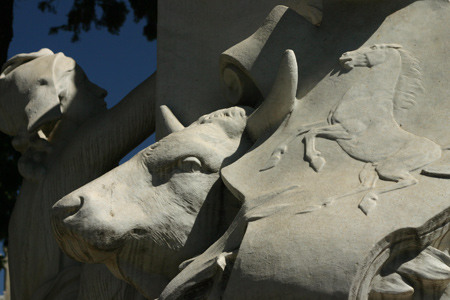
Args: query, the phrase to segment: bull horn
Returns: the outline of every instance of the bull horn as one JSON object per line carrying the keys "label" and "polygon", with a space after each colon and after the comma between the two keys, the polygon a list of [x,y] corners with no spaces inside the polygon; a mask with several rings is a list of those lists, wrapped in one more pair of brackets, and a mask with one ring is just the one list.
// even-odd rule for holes
{"label": "bull horn", "polygon": [[277,75],[271,90],[266,98],[258,108],[248,118],[246,130],[252,140],[255,141],[265,132],[277,125],[287,117],[292,111],[296,102],[296,96],[298,81],[298,68],[295,53],[291,50],[286,50],[282,58]]}
{"label": "bull horn", "polygon": [[162,136],[166,136],[174,132],[180,131],[184,129],[185,128],[172,112],[166,105],[161,105],[160,108],[163,120],[164,125],[166,125],[162,129]]}

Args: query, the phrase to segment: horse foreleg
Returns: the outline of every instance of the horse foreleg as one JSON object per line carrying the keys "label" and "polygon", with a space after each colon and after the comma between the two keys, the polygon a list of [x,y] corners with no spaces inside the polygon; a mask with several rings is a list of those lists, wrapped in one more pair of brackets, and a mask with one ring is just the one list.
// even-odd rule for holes
{"label": "horse foreleg", "polygon": [[350,136],[346,130],[339,124],[334,124],[336,125],[331,125],[322,127],[314,128],[307,132],[304,139],[305,143],[305,159],[309,162],[311,167],[318,173],[326,163],[325,158],[321,157],[321,153],[316,149],[315,144],[316,137],[321,137],[332,140],[341,139],[349,139]]}

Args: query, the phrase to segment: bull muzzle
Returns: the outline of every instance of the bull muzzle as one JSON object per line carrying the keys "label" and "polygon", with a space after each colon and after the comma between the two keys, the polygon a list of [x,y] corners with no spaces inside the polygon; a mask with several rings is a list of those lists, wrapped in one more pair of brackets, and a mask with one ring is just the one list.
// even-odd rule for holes
{"label": "bull muzzle", "polygon": [[[115,242],[110,241],[108,237],[113,236],[109,231],[91,227],[91,221],[85,218],[84,213],[92,211],[89,208],[89,200],[87,196],[83,196],[77,193],[71,193],[60,200],[52,207],[52,226],[55,237],[61,249],[68,255],[76,260],[84,262],[95,263],[103,262],[109,258],[111,254],[103,250],[117,248],[116,244],[120,244],[120,239],[115,240]],[[93,220],[94,223],[98,220]]]}
{"label": "bull muzzle", "polygon": [[52,218],[56,219],[57,220],[63,220],[66,218],[75,214],[80,210],[83,205],[84,201],[84,197],[80,196],[81,197],[70,195],[68,195],[60,200],[53,206],[52,211]]}

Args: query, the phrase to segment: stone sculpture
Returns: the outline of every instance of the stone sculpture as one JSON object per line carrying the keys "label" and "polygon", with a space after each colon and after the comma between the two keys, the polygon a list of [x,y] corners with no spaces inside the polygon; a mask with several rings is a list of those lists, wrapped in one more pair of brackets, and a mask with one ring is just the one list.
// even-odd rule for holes
{"label": "stone sculpture", "polygon": [[[245,239],[251,224],[266,221],[273,226],[296,224],[295,220],[282,221],[296,216],[314,212],[320,208],[332,205],[334,200],[354,195],[374,187],[374,177],[360,173],[360,179],[370,181],[370,186],[363,180],[359,188],[333,198],[329,198],[320,206],[306,206],[295,201],[303,193],[298,185],[277,190],[259,197],[247,199],[237,216],[224,235],[206,251],[184,265],[181,273],[171,281],[158,299],[170,300],[179,299],[191,294],[208,299],[273,299],[277,297],[294,299],[322,299],[343,299],[347,296],[351,299],[447,299],[449,295],[450,271],[450,256],[448,252],[448,216],[444,213],[426,224],[416,233],[419,240],[415,246],[408,232],[397,232],[383,241],[392,247],[391,253],[382,253],[390,257],[383,262],[370,262],[380,268],[374,277],[366,280],[370,281],[370,289],[356,295],[342,294],[333,291],[333,295],[321,296],[322,290],[315,293],[304,289],[312,286],[296,286],[295,277],[291,283],[295,287],[286,292],[281,287],[273,288],[279,284],[283,285],[290,274],[292,265],[285,263],[288,256],[295,260],[295,254],[272,256],[267,262],[282,262],[281,274],[269,272],[268,282],[264,284],[265,274],[253,274],[253,266],[237,261],[240,254],[250,253],[256,256],[265,256],[266,251],[249,243],[246,250],[241,244]],[[296,130],[294,135],[288,138],[288,142],[292,142],[296,137],[305,135],[305,158],[316,172],[320,171],[325,161],[316,153],[321,166],[315,169],[308,152],[308,144],[314,141],[306,139],[320,135],[331,140],[340,139],[351,142],[353,137],[359,138],[362,131],[354,133],[343,126],[356,123],[359,119],[372,121],[378,118],[366,119],[360,106],[353,119],[349,118],[348,123],[336,116],[342,101],[331,111],[328,126],[320,126],[320,122],[302,126]],[[393,152],[397,155],[389,165],[397,172],[405,174],[403,170],[397,171],[398,167],[409,166],[411,171],[419,169],[441,158],[441,148],[430,140],[401,132],[392,141],[395,146],[396,141],[403,145],[402,134],[410,138],[416,146],[409,150],[404,148]],[[387,93],[381,89],[382,98],[376,98],[377,93],[373,92],[366,94],[367,83],[362,87],[355,83],[344,96],[356,101],[370,99],[378,105],[387,99],[393,108],[392,93]],[[351,59],[352,52],[346,52],[340,60],[344,67],[359,65],[366,67],[369,61],[373,67],[377,64],[363,56],[363,60]],[[374,155],[389,153],[389,143],[377,141],[377,135],[372,135],[371,139],[375,142],[369,150],[363,153]],[[355,153],[365,148],[364,143],[353,143],[352,147],[340,145],[345,152],[355,159],[365,161]],[[270,167],[275,167],[287,149],[287,142],[275,149],[270,161],[275,163]],[[376,45],[354,51],[361,53],[376,51],[384,52],[385,48],[399,49],[397,45]],[[399,185],[387,186],[377,193],[393,191],[419,182],[412,175],[406,174],[415,179],[409,184],[403,184],[399,179]],[[245,287],[235,281],[227,282],[235,277],[238,281],[248,279],[247,284],[254,285],[254,289],[241,295]],[[259,238],[267,238],[258,234],[259,228],[255,225],[253,235],[246,238],[254,242]],[[233,188],[228,180],[234,177],[224,167],[224,179],[229,188]],[[351,128],[377,130],[377,125],[369,123],[364,126],[355,126]],[[367,194],[359,207],[367,214],[371,204],[365,205]],[[266,285],[273,284],[271,289],[260,294],[255,291]],[[431,146],[431,157],[423,154],[427,147],[422,147],[424,143]],[[344,116],[358,105],[354,103],[338,116]],[[385,83],[397,85],[397,80],[381,80]],[[383,179],[393,180],[375,169]],[[396,131],[390,129],[381,138]],[[361,284],[362,278],[356,277],[354,281]],[[370,74],[377,75],[378,71],[375,67]],[[430,171],[427,175],[444,175]],[[393,110],[382,110],[391,116]],[[257,277],[241,275],[247,272]],[[294,236],[289,228],[287,236]],[[377,151],[376,145],[385,146]],[[372,160],[373,164],[384,159]],[[388,126],[390,122],[384,121],[383,125]],[[403,131],[395,122],[397,130]],[[300,244],[302,239],[294,239]],[[288,118],[283,124],[290,123]],[[410,167],[411,162],[418,164]],[[399,76],[395,71],[392,76]],[[372,113],[376,108],[367,111]],[[377,80],[371,80],[372,85]],[[414,95],[408,94],[409,99]],[[372,107],[366,103],[365,107]]]}
{"label": "stone sculpture", "polygon": [[12,299],[80,299],[110,299],[114,296],[123,299],[141,298],[133,288],[116,279],[103,266],[81,265],[65,256],[58,247],[52,234],[49,211],[53,204],[66,194],[101,175],[116,165],[118,160],[152,132],[154,128],[153,108],[154,102],[154,78],[150,77],[134,90],[115,109],[107,110],[104,100],[106,91],[90,82],[75,61],[61,53],[55,54],[46,48],[38,52],[18,55],[10,59],[3,67],[0,79],[0,130],[14,137],[13,146],[23,154],[19,162],[19,170],[24,179],[11,219],[10,227],[9,258]]}
{"label": "stone sculpture", "polygon": [[[372,189],[364,197],[360,205],[361,209],[367,214],[376,203],[380,194],[409,186],[417,183],[417,179],[413,176],[409,172],[423,167],[441,158],[441,147],[427,138],[418,137],[402,129],[396,121],[394,115],[394,109],[407,109],[415,104],[414,98],[418,92],[423,89],[420,82],[420,68],[417,61],[406,51],[398,45],[375,45],[356,51],[346,52],[341,56],[340,61],[344,68],[364,67],[371,68],[370,72],[351,88],[330,112],[326,122],[304,125],[298,129],[298,133],[295,137],[304,135],[305,151],[305,157],[316,172],[320,171],[325,164],[325,160],[315,146],[315,137],[322,137],[336,141],[349,156],[367,163],[358,177],[363,181],[358,187],[341,195],[327,199],[326,205],[337,199]],[[375,190],[378,177],[396,182],[396,184]],[[276,151],[264,170],[275,166],[278,162]],[[277,148],[286,149],[292,137],[288,142]]]}
{"label": "stone sculpture", "polygon": [[240,108],[221,110],[204,117],[190,126],[165,138],[144,150],[126,163],[60,200],[53,208],[53,222],[56,236],[62,249],[74,259],[91,263],[105,263],[116,276],[133,284],[149,299],[154,299],[178,272],[178,265],[190,258],[199,254],[221,235],[234,216],[239,203],[226,194],[219,180],[219,171],[226,158],[232,161],[250,147],[250,143],[241,139],[246,120],[246,111]]}
{"label": "stone sculpture", "polygon": [[[247,120],[241,108],[226,109],[203,117],[185,130],[163,106],[163,116],[172,131],[178,131],[145,150],[128,163],[99,178],[62,199],[53,207],[53,224],[61,247],[74,258],[92,262],[104,261],[117,276],[135,285],[147,298],[170,299],[200,298],[211,299],[272,299],[276,297],[318,299],[399,299],[445,299],[450,278],[450,255],[440,250],[448,245],[446,237],[448,222],[445,213],[425,225],[416,232],[397,231],[382,241],[376,249],[386,249],[386,242],[392,250],[371,262],[363,264],[352,288],[341,287],[345,281],[326,279],[332,290],[319,286],[316,291],[307,289],[316,287],[296,276],[304,271],[301,267],[306,258],[298,260],[308,248],[296,246],[275,251],[268,256],[267,246],[254,246],[259,241],[267,244],[268,227],[281,229],[271,237],[285,246],[289,242],[300,243],[297,227],[304,217],[312,216],[316,209],[306,209],[301,197],[303,192],[300,186],[281,187],[259,197],[243,199],[227,170],[240,165],[238,159],[252,144],[245,138],[238,147],[244,128],[255,142],[275,125],[285,129],[289,123],[296,108],[297,64],[293,51],[286,51],[274,87],[260,107]],[[194,256],[202,249],[189,244],[189,238],[201,236],[196,245],[208,245],[207,235],[196,230],[206,227],[197,219],[200,214],[190,214],[190,210],[182,200],[200,205],[193,209],[194,212],[206,211],[210,214],[217,214],[222,202],[211,205],[207,201],[222,199],[213,187],[218,179],[218,169],[222,169],[224,184],[244,203],[233,221],[221,238],[200,255],[181,264],[182,271],[164,288],[167,283],[177,272],[176,267],[186,256],[182,250]],[[161,195],[176,203],[181,214],[171,219],[164,211],[154,209],[161,204]],[[262,256],[272,269],[274,261],[280,264],[275,272],[260,272],[262,267],[258,259]],[[143,212],[143,216],[130,220],[116,214],[126,205],[134,216]],[[206,166],[215,170],[213,179],[208,185],[201,179]],[[231,148],[221,146],[233,139],[231,152],[221,156],[211,155],[219,149]],[[410,239],[412,235],[420,237],[414,245]],[[329,219],[332,207],[322,213]],[[303,131],[296,128],[294,137],[302,135]],[[320,268],[319,272],[327,274],[333,270]],[[183,236],[180,227],[190,228]],[[349,59],[340,60],[345,66],[349,64]],[[178,248],[178,253],[171,253],[173,247]],[[369,48],[374,52],[383,46]],[[270,115],[280,117],[273,119],[266,119]],[[163,243],[165,251],[157,249]],[[368,280],[371,286],[364,292]],[[218,134],[222,143],[213,137]],[[249,265],[242,257],[252,261]],[[252,286],[251,290],[245,290],[245,286]],[[264,295],[257,292],[265,288]],[[224,158],[233,153],[225,163]],[[121,206],[120,199],[127,199]],[[216,168],[210,167],[214,160]],[[144,172],[133,173],[142,168]],[[214,237],[221,232],[214,231]],[[193,178],[179,177],[189,175]],[[149,182],[153,187],[148,190]],[[199,181],[202,187],[199,193]]]}
{"label": "stone sculpture", "polygon": [[[258,146],[235,163],[223,169],[221,174],[229,189],[246,203],[226,234],[180,273],[164,290],[162,299],[177,299],[196,282],[209,280],[202,270],[210,270],[208,263],[226,253],[238,253],[222,297],[226,299],[448,299],[449,262],[448,247],[448,173],[449,157],[447,151],[441,151],[449,141],[443,120],[447,119],[449,108],[446,100],[447,88],[440,82],[449,76],[447,65],[447,51],[442,48],[442,21],[447,22],[450,9],[447,3],[436,1],[396,2],[399,6],[391,11],[393,3],[357,2],[324,2],[324,18],[320,28],[314,30],[283,7],[276,7],[256,34],[225,52],[224,62],[231,62],[257,87],[270,77],[265,72],[255,73],[269,66],[270,50],[284,42],[286,47],[292,47],[297,55],[299,68],[298,101],[292,114],[272,135],[257,142]],[[384,64],[367,65],[379,49],[372,45],[391,45],[394,56],[402,57],[402,70],[392,64],[379,80],[374,80]],[[395,172],[402,171],[401,178],[385,177],[376,171],[377,163],[393,146],[408,145],[403,137],[408,137],[415,147],[388,155],[389,165]],[[311,166],[308,149],[313,141],[327,163],[317,172]],[[387,128],[367,138],[366,143],[352,143],[350,137],[362,138],[382,115],[389,116],[382,124]],[[369,116],[380,102],[389,100],[388,109]],[[380,101],[368,103],[358,110],[355,102],[377,96]],[[392,91],[397,91],[395,98],[407,99],[406,105],[392,106]],[[251,41],[262,36],[260,51],[252,53]],[[351,14],[354,18],[349,22],[330,12],[332,7],[347,16]],[[253,56],[246,60],[234,53],[240,49]],[[377,201],[371,192],[387,191]],[[362,34],[348,33],[350,23]],[[381,142],[393,134],[399,136],[391,142]],[[273,210],[270,214],[258,213],[253,218],[252,209],[256,212]],[[344,131],[326,132],[333,125]],[[349,60],[351,53],[367,54]],[[349,45],[368,34],[359,45]],[[355,15],[356,11],[367,18],[364,22]],[[346,67],[355,63],[362,66],[350,70]],[[304,50],[316,46],[309,56]],[[366,163],[361,153],[371,157]],[[376,20],[386,12],[386,18]],[[424,19],[432,23],[424,26]],[[268,26],[275,28],[267,33]]]}
{"label": "stone sculpture", "polygon": [[[379,199],[377,195],[416,184],[418,180],[409,173],[437,160],[441,157],[441,147],[427,138],[419,137],[406,131],[399,126],[394,117],[394,109],[400,108],[407,108],[414,105],[415,90],[421,90],[419,65],[417,61],[406,51],[398,45],[387,45],[374,45],[369,48],[343,53],[340,60],[344,67],[350,69],[357,67],[371,68],[371,72],[358,83],[352,86],[337,105],[330,113],[326,126],[313,128],[305,136],[305,155],[312,168],[319,172],[325,164],[325,160],[315,148],[315,137],[323,137],[335,140],[347,154],[354,158],[369,163],[363,170],[359,177],[364,180],[359,187],[338,197],[343,197],[371,189],[369,193],[365,195],[360,206],[367,214],[371,203]],[[397,183],[383,188],[375,189],[377,176]]]}
{"label": "stone sculpture", "polygon": [[[161,108],[170,132],[175,132],[141,152],[128,162],[60,200],[53,208],[53,222],[56,236],[63,250],[77,260],[94,263],[104,262],[116,276],[133,284],[149,299],[157,297],[172,278],[179,272],[178,265],[202,252],[220,236],[228,226],[241,205],[223,186],[219,173],[220,169],[234,162],[248,150],[252,144],[250,137],[254,140],[261,134],[261,124],[277,124],[291,111],[297,79],[289,80],[289,76],[296,73],[296,63],[292,52],[287,52],[280,68],[278,79],[264,106],[251,114],[249,108],[232,107],[206,115],[185,129],[166,107]],[[267,115],[281,99],[285,99],[286,103],[278,116],[272,113],[272,119],[266,119]],[[137,257],[135,253],[145,254]],[[129,215],[135,216],[130,220]]]}
{"label": "stone sculpture", "polygon": [[[170,67],[167,57],[179,57],[178,44],[163,40],[159,45],[169,53],[162,53],[162,77],[173,81],[158,80],[158,105],[167,104],[176,111],[192,106],[201,110],[223,105],[221,100],[212,101],[210,95],[218,96],[220,90],[206,63],[193,70],[188,67],[206,57],[209,50],[229,42],[221,51],[219,70],[225,95],[235,107],[223,109],[205,115],[185,129],[165,105],[161,105],[157,130],[160,140],[124,164],[62,198],[53,206],[52,223],[59,245],[70,257],[85,262],[105,264],[117,277],[133,285],[148,299],[325,299],[376,300],[380,299],[437,300],[450,299],[450,201],[450,153],[446,151],[450,138],[446,124],[450,108],[448,98],[448,34],[450,30],[450,3],[438,0],[360,1],[331,0],[326,2],[304,1],[293,9],[281,5],[273,8],[260,28],[241,42],[230,38],[204,35],[187,59],[179,59]],[[163,9],[182,7],[183,14],[226,4],[218,0],[212,4],[181,3],[160,2]],[[177,107],[174,99],[178,92],[189,97]],[[186,109],[185,120],[193,119],[195,112]],[[309,9],[307,3],[314,3],[313,14],[298,11]],[[235,24],[247,24],[238,17]],[[193,77],[182,76],[187,69]],[[201,108],[199,102],[211,99]],[[160,26],[166,34],[169,26]],[[183,89],[173,89],[179,83]]]}

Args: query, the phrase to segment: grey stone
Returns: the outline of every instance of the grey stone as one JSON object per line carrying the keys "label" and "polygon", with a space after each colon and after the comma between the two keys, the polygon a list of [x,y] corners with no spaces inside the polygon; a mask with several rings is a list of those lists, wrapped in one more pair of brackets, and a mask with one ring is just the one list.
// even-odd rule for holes
{"label": "grey stone", "polygon": [[232,2],[219,0],[210,2],[160,1],[159,44],[158,76],[156,93],[158,142],[142,151],[128,162],[68,194],[52,207],[52,224],[59,246],[72,258],[84,262],[105,264],[115,276],[133,285],[148,299],[338,299],[361,300],[391,299],[432,300],[449,299],[450,265],[449,140],[447,122],[450,109],[448,100],[450,4],[441,0],[369,1],[260,1]]}

